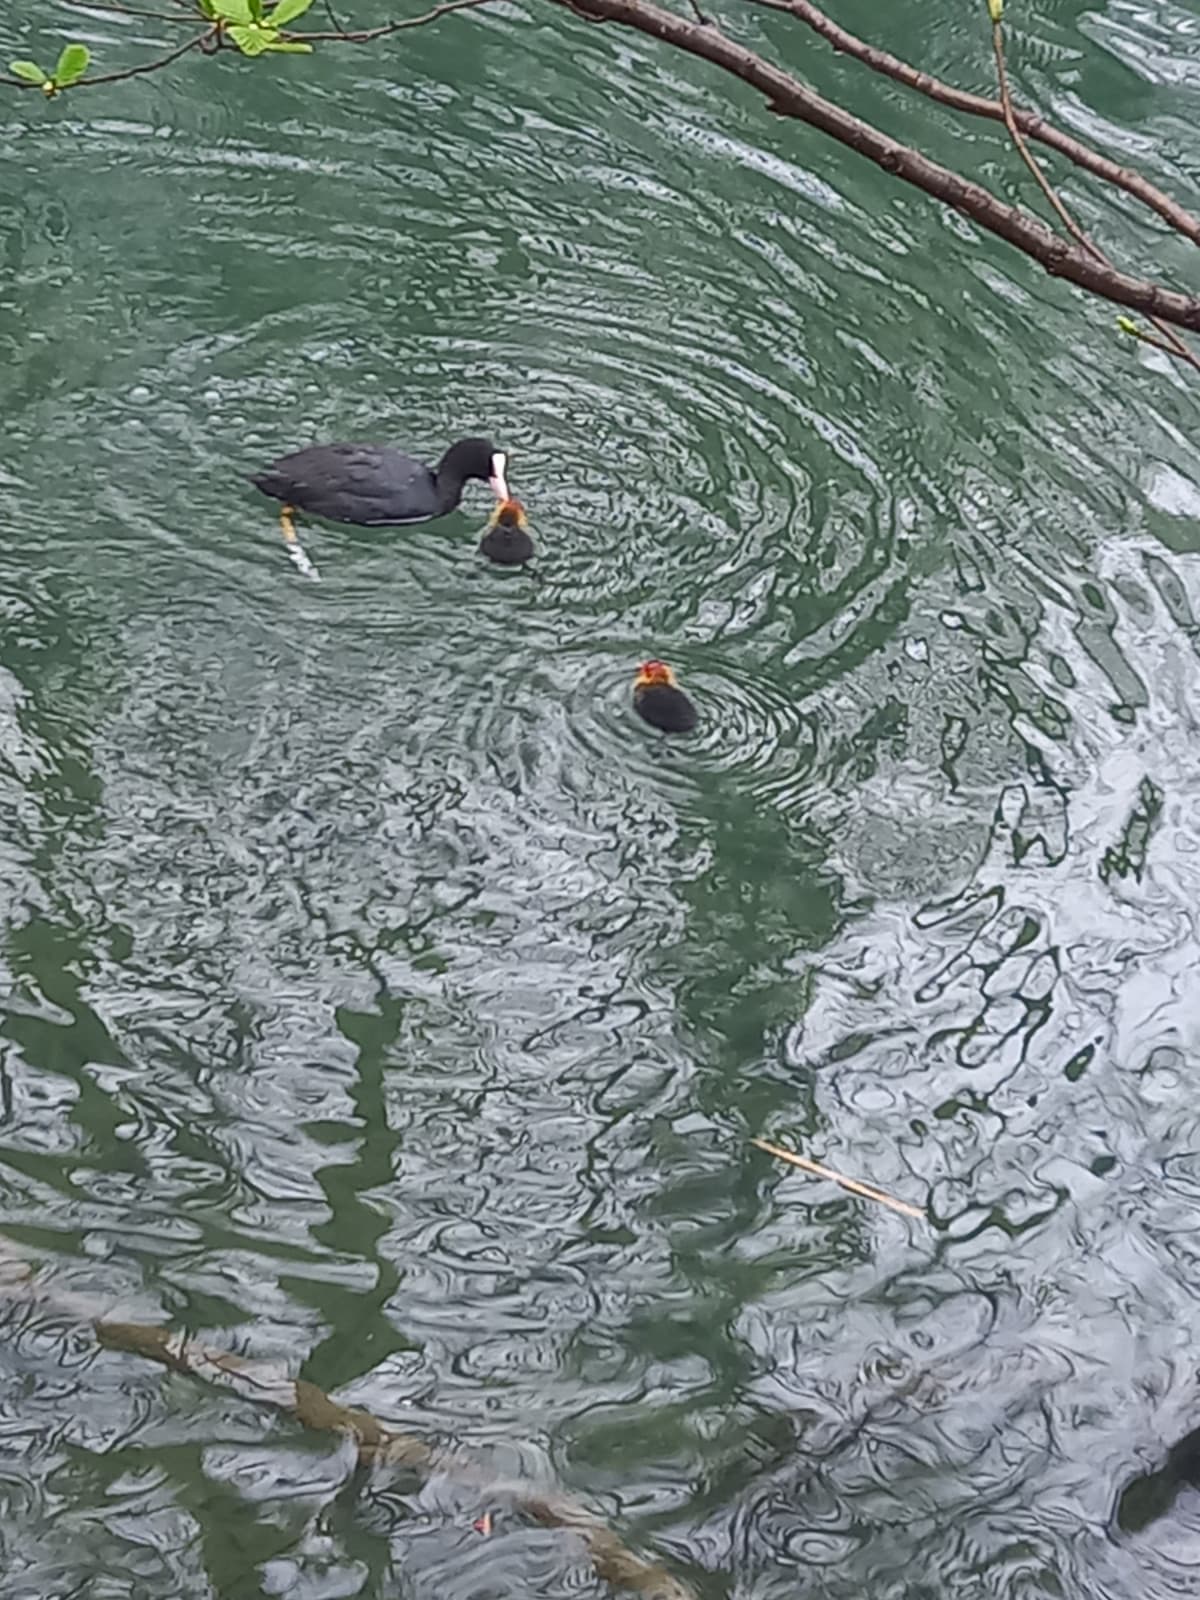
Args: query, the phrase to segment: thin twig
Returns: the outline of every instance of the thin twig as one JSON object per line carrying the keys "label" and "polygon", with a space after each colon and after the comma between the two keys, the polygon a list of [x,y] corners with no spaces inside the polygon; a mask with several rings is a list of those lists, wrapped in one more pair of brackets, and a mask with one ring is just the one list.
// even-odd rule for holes
{"label": "thin twig", "polygon": [[813,1174],[829,1180],[856,1194],[871,1199],[905,1215],[921,1220],[927,1220],[925,1211],[904,1201],[895,1198],[883,1191],[840,1174],[827,1167],[759,1138],[753,1138],[750,1142],[766,1152],[788,1163]]}
{"label": "thin twig", "polygon": [[[1031,152],[1016,119],[1008,77],[1002,18],[994,16],[992,20],[992,38],[1000,100],[1006,127],[1015,148],[1054,211],[1073,238],[1098,261],[1112,268],[1113,263],[1107,253],[1088,236],[1075,220],[1046,176],[1040,164]],[[1150,315],[1149,320],[1161,336],[1159,340],[1147,338],[1148,342],[1200,370],[1200,360],[1186,342],[1168,325]]]}
{"label": "thin twig", "polygon": [[[755,4],[793,15],[828,41],[836,52],[849,55],[869,68],[902,84],[951,109],[996,121],[1004,121],[1003,109],[999,101],[966,92],[925,72],[886,51],[870,45],[833,21],[811,0],[749,0]],[[1121,166],[1028,109],[1014,107],[1014,116],[1025,135],[1058,151],[1083,169],[1130,194],[1151,209],[1177,231],[1200,246],[1200,219],[1139,173]]]}
{"label": "thin twig", "polygon": [[[79,88],[113,83],[160,70],[170,65],[189,52],[219,38],[217,28],[211,28],[197,35],[177,48],[160,57],[124,70],[95,76],[85,76],[69,86],[69,93]],[[0,84],[21,89],[40,90],[42,86],[38,84],[31,84],[6,75],[0,75]]]}
{"label": "thin twig", "polygon": [[1104,254],[1081,229],[1070,214],[1032,155],[1016,120],[1008,80],[1004,47],[1002,24],[997,20],[993,25],[993,49],[995,58],[1003,119],[1016,149],[1048,201],[1064,225],[1081,246],[1098,259],[1105,260]]}
{"label": "thin twig", "polygon": [[1177,356],[1179,352],[1169,343],[1146,332],[1130,319],[1126,318],[1119,318],[1118,323],[1121,331],[1138,340],[1170,355]]}
{"label": "thin twig", "polygon": [[161,57],[131,68],[107,74],[79,79],[72,89],[122,81],[159,70],[171,64],[189,52],[219,38],[219,31],[216,27],[209,29]]}
{"label": "thin twig", "polygon": [[365,43],[387,36],[403,29],[424,25],[452,12],[476,8],[493,3],[493,0],[444,0],[429,11],[414,17],[397,20],[368,30],[314,33],[285,32],[281,35],[285,40],[310,43],[323,42],[340,42]]}

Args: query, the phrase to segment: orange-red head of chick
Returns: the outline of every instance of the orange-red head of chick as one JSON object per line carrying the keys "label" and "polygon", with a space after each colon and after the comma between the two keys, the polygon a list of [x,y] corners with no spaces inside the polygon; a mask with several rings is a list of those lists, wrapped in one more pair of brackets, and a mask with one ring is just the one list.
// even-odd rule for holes
{"label": "orange-red head of chick", "polygon": [[697,709],[688,696],[679,688],[675,674],[667,664],[656,658],[639,665],[634,681],[633,697],[635,709],[644,720],[664,732],[675,733],[689,732],[696,727],[699,717]]}
{"label": "orange-red head of chick", "polygon": [[520,501],[510,497],[500,501],[493,510],[479,549],[494,562],[503,565],[522,565],[534,555],[534,544],[528,532],[527,517]]}
{"label": "orange-red head of chick", "polygon": [[508,497],[498,502],[489,518],[489,527],[501,525],[525,528],[527,524],[527,517],[522,503],[514,497]]}
{"label": "orange-red head of chick", "polygon": [[635,679],[635,689],[659,684],[677,688],[677,679],[673,670],[664,661],[653,659],[643,663],[638,667]]}

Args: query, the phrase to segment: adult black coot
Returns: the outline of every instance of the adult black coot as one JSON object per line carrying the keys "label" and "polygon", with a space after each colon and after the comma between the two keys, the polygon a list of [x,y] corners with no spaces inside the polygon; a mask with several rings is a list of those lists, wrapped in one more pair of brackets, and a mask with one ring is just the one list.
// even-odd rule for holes
{"label": "adult black coot", "polygon": [[291,516],[297,509],[338,522],[369,526],[388,526],[425,521],[448,514],[459,505],[467,479],[488,481],[498,501],[507,500],[506,456],[484,437],[461,438],[448,449],[433,469],[400,451],[387,446],[348,443],[315,446],[283,456],[250,478],[262,492],[282,502],[281,522],[286,540],[295,542]]}
{"label": "adult black coot", "polygon": [[659,660],[650,660],[639,666],[634,682],[634,706],[639,715],[654,727],[669,733],[684,733],[692,731],[698,724],[699,716],[696,706],[679,687],[675,674],[667,664]]}

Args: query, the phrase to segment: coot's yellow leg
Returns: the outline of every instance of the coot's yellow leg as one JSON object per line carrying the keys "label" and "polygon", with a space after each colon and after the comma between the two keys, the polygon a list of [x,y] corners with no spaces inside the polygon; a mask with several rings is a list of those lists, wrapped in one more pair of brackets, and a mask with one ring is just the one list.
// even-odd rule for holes
{"label": "coot's yellow leg", "polygon": [[294,508],[284,503],[280,512],[280,524],[283,538],[290,557],[303,574],[315,580],[319,579],[319,574],[300,544],[294,522]]}

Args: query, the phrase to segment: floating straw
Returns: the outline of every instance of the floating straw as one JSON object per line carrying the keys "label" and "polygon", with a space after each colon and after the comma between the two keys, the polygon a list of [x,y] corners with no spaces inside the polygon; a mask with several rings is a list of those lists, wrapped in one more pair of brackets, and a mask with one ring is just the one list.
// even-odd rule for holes
{"label": "floating straw", "polygon": [[792,1165],[829,1180],[856,1194],[876,1201],[898,1212],[922,1221],[928,1219],[924,1210],[889,1195],[883,1191],[842,1175],[823,1165],[759,1138],[752,1138],[751,1143],[766,1152]]}

